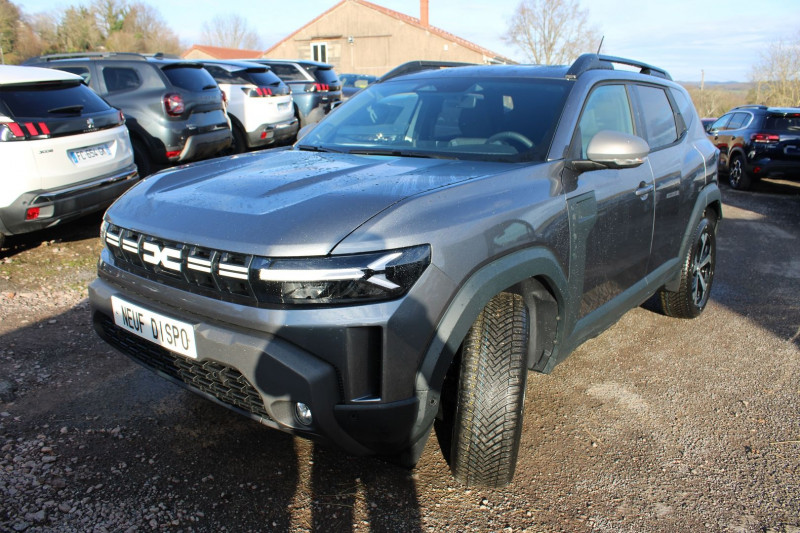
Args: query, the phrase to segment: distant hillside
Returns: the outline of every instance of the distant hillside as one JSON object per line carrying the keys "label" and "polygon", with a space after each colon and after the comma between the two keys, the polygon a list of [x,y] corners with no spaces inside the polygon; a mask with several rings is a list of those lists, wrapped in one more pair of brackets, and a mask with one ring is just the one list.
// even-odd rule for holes
{"label": "distant hillside", "polygon": [[[751,89],[755,88],[755,84],[751,82],[737,82],[732,81],[728,82],[705,82],[704,86],[704,90],[713,90],[729,92],[746,96]],[[686,82],[678,81],[678,83],[685,87],[687,90],[691,89],[700,90],[700,82]]]}

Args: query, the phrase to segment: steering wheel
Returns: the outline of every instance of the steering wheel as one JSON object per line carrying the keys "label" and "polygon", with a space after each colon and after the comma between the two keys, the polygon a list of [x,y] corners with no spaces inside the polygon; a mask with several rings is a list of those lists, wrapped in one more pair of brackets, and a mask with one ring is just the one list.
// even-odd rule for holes
{"label": "steering wheel", "polygon": [[495,134],[488,138],[484,143],[487,144],[501,142],[510,143],[507,141],[515,141],[520,144],[526,149],[533,148],[534,144],[529,138],[515,131],[503,131]]}

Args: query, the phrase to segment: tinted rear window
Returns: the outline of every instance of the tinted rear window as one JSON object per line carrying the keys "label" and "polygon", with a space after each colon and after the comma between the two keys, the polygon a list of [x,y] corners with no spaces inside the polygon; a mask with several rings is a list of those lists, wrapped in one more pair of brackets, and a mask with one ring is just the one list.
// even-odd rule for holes
{"label": "tinted rear window", "polygon": [[90,89],[79,82],[58,82],[54,83],[20,86],[8,86],[0,88],[0,101],[3,105],[4,111],[9,113],[11,117],[41,117],[62,116],[97,113],[111,109],[105,101],[98,96]]}
{"label": "tinted rear window", "polygon": [[270,64],[272,71],[280,78],[285,81],[308,81],[308,79],[296,66],[289,64]]}
{"label": "tinted rear window", "polygon": [[338,77],[333,69],[326,68],[308,67],[309,72],[314,76],[316,80],[320,83],[331,85],[338,85],[339,83]]}
{"label": "tinted rear window", "polygon": [[765,128],[769,130],[788,131],[795,133],[800,132],[800,114],[793,114],[788,116],[776,115],[768,115],[765,119]]}
{"label": "tinted rear window", "polygon": [[243,74],[243,77],[250,80],[249,83],[261,86],[267,86],[282,83],[279,77],[269,70],[264,69],[256,71],[252,70],[238,73],[236,74]]}
{"label": "tinted rear window", "polygon": [[168,66],[163,67],[162,70],[172,84],[180,88],[191,91],[199,91],[218,88],[216,83],[210,74],[201,66],[197,67],[186,65],[172,67]]}

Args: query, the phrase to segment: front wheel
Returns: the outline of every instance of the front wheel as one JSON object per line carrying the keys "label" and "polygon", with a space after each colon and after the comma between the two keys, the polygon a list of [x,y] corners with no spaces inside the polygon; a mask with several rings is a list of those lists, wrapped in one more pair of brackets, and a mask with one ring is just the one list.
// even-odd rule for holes
{"label": "front wheel", "polygon": [[668,291],[662,288],[660,295],[663,310],[666,315],[679,318],[695,318],[703,311],[709,299],[715,271],[716,245],[715,241],[716,225],[716,217],[712,211],[707,210],[694,232],[692,243],[684,257],[680,280],[680,285],[677,292]]}
{"label": "front wheel", "polygon": [[511,481],[515,470],[521,434],[527,371],[526,360],[528,337],[528,314],[522,298],[511,293],[501,293],[490,300],[471,328],[462,346],[460,371],[450,447],[451,468],[456,479],[467,486],[502,487]]}

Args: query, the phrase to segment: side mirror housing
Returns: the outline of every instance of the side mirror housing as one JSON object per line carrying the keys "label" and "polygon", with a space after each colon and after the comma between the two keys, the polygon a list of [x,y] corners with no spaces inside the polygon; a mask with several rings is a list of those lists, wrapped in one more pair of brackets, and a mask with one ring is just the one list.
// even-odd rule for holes
{"label": "side mirror housing", "polygon": [[599,164],[604,168],[612,168],[616,169],[633,168],[642,165],[650,151],[648,143],[640,137],[624,133],[608,130],[602,130],[593,136],[587,147],[587,156],[590,161]]}

